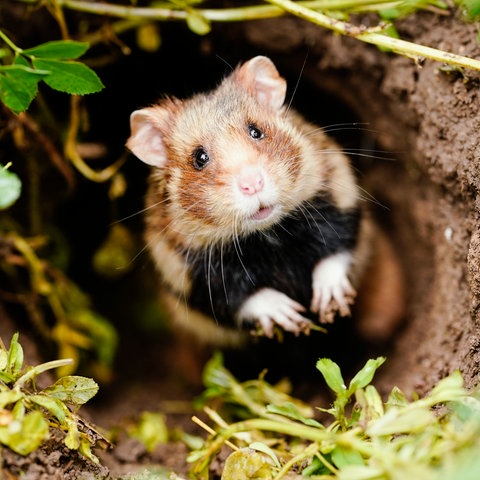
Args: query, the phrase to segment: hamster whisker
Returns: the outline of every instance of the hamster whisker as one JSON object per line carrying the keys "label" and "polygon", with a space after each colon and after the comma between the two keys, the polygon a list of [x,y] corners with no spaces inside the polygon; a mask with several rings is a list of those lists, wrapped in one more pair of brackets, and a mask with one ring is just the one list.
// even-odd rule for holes
{"label": "hamster whisker", "polygon": [[160,201],[146,207],[138,211],[128,215],[120,219],[114,221],[110,223],[110,226],[115,225],[119,223],[121,223],[129,219],[142,214],[146,212],[151,209],[156,207],[167,201],[167,199],[165,199]]}
{"label": "hamster whisker", "polygon": [[[141,255],[148,249],[150,249],[151,245],[169,228],[170,228],[175,219],[173,219],[165,225],[162,229],[157,232],[155,232],[155,236],[144,245],[129,261],[128,265],[130,265]],[[158,206],[166,200],[162,200],[162,201],[155,203],[141,211],[145,211],[149,209]],[[183,212],[176,217],[179,217],[185,213]],[[195,205],[193,205],[189,208],[191,208]]]}
{"label": "hamster whisker", "polygon": [[304,71],[306,64],[308,56],[308,52],[307,55],[306,55],[300,71],[293,91],[287,107],[284,113],[284,117],[286,117],[291,109],[292,103],[297,91]]}
{"label": "hamster whisker", "polygon": [[[213,244],[211,244],[208,250],[208,263],[204,266],[207,273],[207,278],[206,278],[210,304],[211,309],[212,313],[214,319],[217,324],[219,323],[216,315],[213,300],[212,285],[211,281],[212,269],[212,256]],[[207,253],[205,253],[204,262],[207,262]]]}
{"label": "hamster whisker", "polygon": [[[300,206],[300,210],[307,222],[311,229],[311,225],[309,219],[308,221],[307,213],[310,217],[321,236],[324,245],[328,245],[325,237],[321,228],[312,214],[309,210],[302,206]],[[317,209],[315,209],[320,215],[325,221],[325,217],[323,215],[319,213]],[[310,201],[306,203],[311,206]],[[327,221],[326,223],[330,226],[331,226]]]}
{"label": "hamster whisker", "polygon": [[314,207],[314,206],[311,202],[307,201],[306,204],[308,204],[323,220],[332,230],[337,236],[339,239],[340,237],[340,236],[337,231],[334,227],[318,209]]}
{"label": "hamster whisker", "polygon": [[[369,202],[376,205],[380,207],[388,210],[387,206],[383,204],[364,188],[357,184],[357,188],[360,193],[355,197],[359,200]],[[329,180],[329,183],[325,183],[323,177],[316,177],[320,180],[322,180],[319,186],[324,188],[325,190],[329,190],[341,193],[346,191],[345,190],[349,185],[345,185],[337,181]],[[313,177],[310,174],[309,177]]]}
{"label": "hamster whisker", "polygon": [[[362,148],[356,149],[351,148],[347,149],[340,147],[336,149],[326,149],[318,150],[317,153],[320,154],[329,155],[337,153],[343,154],[351,156],[370,158],[372,159],[390,161],[396,161],[395,157],[389,156],[390,152],[386,151]],[[379,155],[384,153],[386,155]]]}
{"label": "hamster whisker", "polygon": [[350,123],[344,123],[334,124],[316,128],[317,129],[312,130],[305,135],[308,137],[314,136],[323,133],[330,133],[338,131],[353,131],[366,132],[374,134],[377,134],[378,132],[372,129],[367,128],[363,127],[369,125],[368,123],[362,123],[352,122]]}
{"label": "hamster whisker", "polygon": [[[357,184],[358,195],[355,197],[359,200],[371,203],[388,210],[388,207],[377,199],[369,192],[364,188]],[[331,190],[341,192],[345,191],[346,186],[337,181],[332,181],[330,185],[328,186]]]}
{"label": "hamster whisker", "polygon": [[[369,149],[353,149],[347,148],[349,149],[340,149],[341,152],[347,155],[352,156],[369,158],[373,159],[378,160],[392,161],[393,163],[397,159],[391,156],[390,157],[390,152],[386,151]],[[331,151],[323,151],[320,153],[331,153]],[[384,154],[386,155],[379,155]]]}
{"label": "hamster whisker", "polygon": [[224,271],[224,261],[223,257],[224,253],[224,240],[222,239],[220,246],[220,265],[222,282],[223,290],[224,290],[225,300],[227,305],[229,304],[225,278]]}
{"label": "hamster whisker", "polygon": [[[148,249],[153,242],[153,240],[150,241],[146,243],[129,261],[127,265],[129,266],[133,264],[137,259],[138,258]],[[156,233],[156,237],[160,235]]]}
{"label": "hamster whisker", "polygon": [[234,220],[234,233],[233,242],[234,248],[240,263],[249,281],[254,285],[255,283],[251,277],[242,259],[243,254],[242,253],[241,247],[237,233],[237,222],[238,218],[237,216]]}
{"label": "hamster whisker", "polygon": [[[298,205],[298,208],[302,214],[311,230],[312,226],[308,217],[307,214],[308,213],[310,217],[312,217],[310,213],[302,204]],[[315,219],[312,218],[312,219],[318,228],[318,226],[316,222]]]}

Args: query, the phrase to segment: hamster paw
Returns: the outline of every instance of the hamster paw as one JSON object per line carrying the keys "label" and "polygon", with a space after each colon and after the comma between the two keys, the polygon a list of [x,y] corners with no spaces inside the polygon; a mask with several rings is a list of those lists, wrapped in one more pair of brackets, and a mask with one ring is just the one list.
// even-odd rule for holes
{"label": "hamster paw", "polygon": [[291,332],[298,336],[301,333],[309,333],[311,322],[299,313],[305,311],[304,307],[283,293],[273,289],[265,288],[260,290],[248,298],[240,309],[239,316],[240,322],[257,323],[261,328],[264,335],[270,338],[274,337],[274,326],[277,325],[281,327],[286,331]]}
{"label": "hamster paw", "polygon": [[351,259],[351,254],[347,252],[343,252],[331,256],[320,261],[315,267],[313,272],[312,283],[313,294],[310,309],[313,313],[318,313],[320,323],[332,323],[337,312],[342,316],[348,316],[351,314],[350,307],[354,302],[356,292],[349,280],[347,275]]}

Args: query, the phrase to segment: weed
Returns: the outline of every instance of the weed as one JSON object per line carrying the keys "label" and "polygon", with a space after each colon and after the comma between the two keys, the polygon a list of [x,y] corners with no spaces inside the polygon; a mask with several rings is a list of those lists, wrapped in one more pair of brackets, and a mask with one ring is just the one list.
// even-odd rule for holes
{"label": "weed", "polygon": [[[222,418],[218,412],[206,407],[205,412],[217,426],[201,448],[191,453],[189,461],[193,463],[191,471],[194,478],[205,480],[209,478],[209,469],[222,447],[228,443],[234,450],[225,463],[222,480],[244,480],[258,478],[280,479],[310,476],[315,479],[364,480],[403,480],[409,478],[428,480],[456,480],[480,477],[480,466],[476,453],[480,445],[480,403],[477,392],[469,394],[464,388],[461,374],[457,371],[440,381],[426,397],[411,400],[395,386],[384,403],[376,388],[370,384],[376,371],[382,364],[385,358],[370,359],[350,382],[347,387],[338,365],[328,359],[320,359],[316,365],[335,397],[330,408],[318,408],[332,420],[322,423],[313,418],[313,412],[303,408],[302,404],[280,392],[275,395],[275,388],[261,378],[257,381],[240,383],[224,368],[220,356],[215,356],[205,370],[206,390],[201,400],[215,401],[222,408],[228,407]],[[229,424],[224,417],[233,413],[237,420]]]}
{"label": "weed", "polygon": [[50,437],[51,429],[57,429],[64,433],[64,443],[68,448],[78,451],[94,463],[98,463],[98,459],[91,451],[91,446],[100,440],[106,441],[102,436],[83,421],[77,414],[78,409],[97,393],[98,385],[91,379],[78,376],[64,376],[51,385],[39,391],[36,387],[35,380],[39,375],[50,370],[64,366],[72,361],[68,359],[51,361],[32,367],[25,367],[23,349],[18,340],[18,333],[12,337],[8,351],[0,338],[0,444],[8,447],[20,455],[26,455],[37,449]]}

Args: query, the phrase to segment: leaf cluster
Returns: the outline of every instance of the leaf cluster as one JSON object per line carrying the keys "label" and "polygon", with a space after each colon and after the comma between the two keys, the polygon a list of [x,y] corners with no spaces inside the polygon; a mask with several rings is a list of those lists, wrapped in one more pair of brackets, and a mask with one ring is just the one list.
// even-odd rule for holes
{"label": "leaf cluster", "polygon": [[91,450],[93,439],[76,413],[80,407],[92,398],[98,392],[98,385],[91,379],[78,376],[64,376],[51,385],[41,390],[37,390],[35,380],[37,376],[49,370],[68,364],[71,360],[59,360],[45,363],[32,367],[25,367],[23,349],[18,340],[18,333],[12,337],[8,351],[0,338],[0,444],[8,447],[20,455],[26,455],[37,449],[50,437],[52,429],[57,429],[64,433],[64,443],[68,448],[78,451],[97,464],[98,460]]}
{"label": "leaf cluster", "polygon": [[0,59],[4,61],[0,68],[0,100],[16,114],[25,111],[38,93],[38,84],[42,81],[54,90],[74,95],[82,95],[98,92],[103,88],[103,84],[94,71],[84,64],[75,60],[84,54],[89,47],[89,43],[69,40],[56,40],[44,43],[28,49],[22,49],[16,45],[0,30],[0,36],[7,48],[0,50]]}
{"label": "leaf cluster", "polygon": [[[394,387],[385,402],[371,382],[377,369],[384,363],[384,358],[370,359],[347,385],[337,364],[328,359],[320,359],[316,365],[335,397],[331,407],[317,409],[329,415],[330,420],[322,422],[300,410],[293,401],[265,404],[263,409],[251,411],[249,417],[244,413],[247,402],[243,396],[253,393],[253,403],[259,408],[258,391],[249,391],[251,382],[239,383],[227,372],[216,357],[207,368],[209,382],[206,392],[218,402],[223,395],[227,405],[240,406],[243,411],[243,419],[228,423],[216,412],[205,410],[218,427],[205,442],[202,448],[192,452],[189,459],[193,464],[191,471],[194,478],[205,480],[209,478],[209,469],[225,443],[235,450],[225,462],[222,480],[242,480],[262,478],[272,479],[309,477],[325,480],[403,480],[407,478],[420,478],[424,480],[460,480],[478,478],[480,467],[476,454],[480,445],[480,402],[477,393],[468,394],[464,388],[461,374],[456,372],[439,382],[426,397],[409,400],[399,388]],[[257,389],[275,389],[260,378]]]}

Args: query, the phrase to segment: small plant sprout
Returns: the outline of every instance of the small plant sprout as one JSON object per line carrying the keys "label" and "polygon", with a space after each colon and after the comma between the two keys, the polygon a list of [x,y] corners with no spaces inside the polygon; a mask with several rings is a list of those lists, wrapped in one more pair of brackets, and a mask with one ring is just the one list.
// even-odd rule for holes
{"label": "small plant sprout", "polygon": [[107,441],[97,432],[93,435],[94,430],[78,417],[77,412],[79,408],[93,397],[98,392],[98,385],[91,379],[78,376],[66,376],[59,379],[53,384],[41,390],[36,389],[35,379],[43,373],[70,364],[70,359],[55,360],[32,367],[25,367],[23,349],[18,340],[18,333],[12,337],[8,351],[0,338],[0,443],[21,455],[26,455],[37,449],[50,437],[53,428],[63,432],[65,445],[72,450],[76,450],[95,463],[99,463],[97,458],[90,449],[99,440]]}

